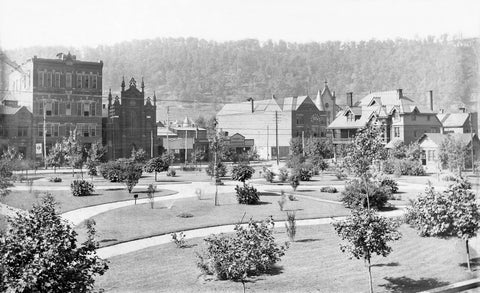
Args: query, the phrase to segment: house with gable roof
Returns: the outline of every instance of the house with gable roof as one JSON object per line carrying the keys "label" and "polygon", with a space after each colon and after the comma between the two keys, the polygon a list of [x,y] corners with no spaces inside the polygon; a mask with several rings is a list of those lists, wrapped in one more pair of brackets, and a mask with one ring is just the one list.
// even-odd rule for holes
{"label": "house with gable roof", "polygon": [[338,107],[335,103],[335,95],[331,93],[326,83],[324,88],[321,92],[319,91],[315,100],[307,96],[280,97],[272,96],[271,98],[262,100],[255,100],[250,97],[247,102],[226,104],[217,114],[218,128],[219,130],[231,135],[238,133],[246,139],[253,139],[255,146],[254,146],[261,159],[272,159],[277,157],[277,145],[278,149],[279,157],[286,157],[289,152],[289,147],[291,138],[296,137],[322,137],[327,138],[327,121],[336,115]]}
{"label": "house with gable roof", "polygon": [[409,144],[417,140],[423,133],[439,133],[442,126],[433,109],[433,95],[430,91],[430,108],[425,106],[404,95],[402,89],[392,91],[374,92],[369,94],[357,102],[353,104],[353,93],[347,93],[347,106],[341,111],[340,111],[335,119],[328,127],[332,132],[333,136],[332,141],[334,145],[336,155],[347,144],[352,142],[357,130],[374,123],[383,127],[384,134],[383,140],[387,148],[401,141],[405,144]]}
{"label": "house with gable roof", "polygon": [[440,113],[437,114],[437,118],[439,119],[442,124],[442,133],[469,133],[473,132],[474,134],[478,133],[478,113],[474,112],[475,113],[467,113],[465,108],[460,108],[460,112],[456,113],[444,113],[442,109]]}

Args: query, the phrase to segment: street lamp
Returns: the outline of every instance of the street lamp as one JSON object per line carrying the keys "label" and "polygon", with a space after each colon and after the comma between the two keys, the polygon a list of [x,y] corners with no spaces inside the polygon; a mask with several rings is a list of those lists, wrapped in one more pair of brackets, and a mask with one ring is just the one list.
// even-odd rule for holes
{"label": "street lamp", "polygon": [[110,117],[112,122],[112,146],[113,160],[115,160],[115,144],[114,146],[115,142],[115,125],[113,119],[115,118],[119,118],[118,114]]}

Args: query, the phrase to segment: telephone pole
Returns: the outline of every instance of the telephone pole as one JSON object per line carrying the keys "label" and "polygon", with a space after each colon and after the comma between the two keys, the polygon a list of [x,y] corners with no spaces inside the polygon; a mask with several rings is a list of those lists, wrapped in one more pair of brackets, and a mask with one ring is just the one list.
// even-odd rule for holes
{"label": "telephone pole", "polygon": [[302,155],[305,156],[305,144],[304,135],[304,131],[302,131]]}
{"label": "telephone pole", "polygon": [[47,160],[46,143],[46,111],[45,102],[43,102],[43,145],[44,161],[45,169],[47,169]]}
{"label": "telephone pole", "polygon": [[275,111],[275,118],[276,134],[276,145],[277,155],[276,154],[277,167],[279,164],[279,153],[278,136],[278,111]]}
{"label": "telephone pole", "polygon": [[188,153],[187,146],[187,132],[189,131],[185,130],[185,166],[187,163],[187,157]]}
{"label": "telephone pole", "polygon": [[167,136],[166,134],[167,140],[167,155],[169,152],[169,106],[167,106],[167,126],[166,124],[167,128]]}
{"label": "telephone pole", "polygon": [[469,111],[469,120],[471,136],[471,153],[472,171],[473,175],[475,172],[474,152],[474,142],[473,140],[474,136],[472,124],[472,113],[473,112]]}

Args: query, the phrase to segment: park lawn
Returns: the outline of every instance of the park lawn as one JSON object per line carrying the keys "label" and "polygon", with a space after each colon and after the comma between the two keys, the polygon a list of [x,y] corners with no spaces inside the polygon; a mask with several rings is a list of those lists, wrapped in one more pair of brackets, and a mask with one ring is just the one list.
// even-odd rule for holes
{"label": "park lawn", "polygon": [[[278,202],[280,195],[270,193],[260,196],[261,203],[257,205],[242,205],[238,204],[234,193],[219,194],[220,206],[214,207],[213,198],[199,200],[195,198],[191,198],[165,202],[155,202],[155,208],[151,209],[149,204],[135,205],[109,211],[93,217],[96,223],[97,237],[101,246],[111,245],[116,243],[168,233],[204,227],[238,223],[242,220],[247,221],[251,218],[255,220],[262,220],[270,216],[275,220],[285,220],[287,211],[296,211],[297,219],[330,217],[348,215],[350,211],[341,205],[327,203],[301,198],[295,201],[287,201],[284,207],[284,211],[280,211]],[[85,227],[82,223],[76,229],[81,240],[85,239]],[[194,216],[190,218],[176,217],[182,213],[189,213]]]}
{"label": "park lawn", "polygon": [[[296,240],[290,247],[271,273],[252,278],[247,284],[247,292],[368,292],[368,283],[367,272],[362,260],[350,259],[339,250],[339,239],[331,225],[299,226]],[[186,241],[194,247],[179,249],[172,243],[161,245],[131,253],[110,258],[109,269],[105,275],[96,278],[96,287],[104,289],[108,292],[242,292],[242,286],[240,282],[224,281],[217,281],[204,277],[196,266],[195,252],[201,251],[204,247],[203,241],[199,238]],[[465,250],[463,241],[455,239],[422,238],[412,229],[404,225],[400,229],[404,237],[392,244],[393,252],[385,258],[377,256],[372,259],[372,273],[375,292],[417,292],[472,278],[478,275],[479,262],[477,252],[473,251],[474,273],[469,273],[465,267]],[[282,243],[287,240],[284,228],[279,228],[274,233],[277,243]]]}
{"label": "park lawn", "polygon": [[[62,213],[84,207],[107,203],[133,199],[133,194],[137,193],[139,198],[146,198],[147,194],[143,191],[139,192],[134,190],[130,195],[125,188],[118,190],[114,188],[113,190],[95,190],[94,195],[90,196],[76,197],[72,196],[71,190],[53,190],[49,191],[55,198],[58,203],[58,211]],[[16,208],[27,210],[31,209],[33,205],[39,203],[41,198],[47,191],[34,191],[32,193],[25,191],[13,191],[3,199],[3,203]],[[170,195],[178,192],[174,191],[157,188],[155,195],[156,197]]]}

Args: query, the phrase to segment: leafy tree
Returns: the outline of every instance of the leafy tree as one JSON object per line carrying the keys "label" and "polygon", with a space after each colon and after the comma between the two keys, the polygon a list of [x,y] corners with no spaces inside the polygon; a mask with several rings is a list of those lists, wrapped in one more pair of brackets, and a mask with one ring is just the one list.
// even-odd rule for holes
{"label": "leafy tree", "polygon": [[294,137],[290,140],[290,144],[289,151],[290,156],[296,156],[303,155],[303,150],[302,139],[299,137]]}
{"label": "leafy tree", "polygon": [[58,142],[53,145],[53,146],[50,150],[48,155],[47,158],[47,165],[52,166],[54,169],[54,173],[56,173],[56,168],[63,166],[65,163],[65,158],[66,156],[62,143]]}
{"label": "leafy tree", "polygon": [[376,160],[380,160],[385,158],[386,154],[382,141],[382,137],[383,133],[380,127],[374,125],[370,125],[358,130],[353,141],[348,148],[348,154],[345,160],[345,164],[352,173],[363,181],[366,189],[367,207],[370,208],[369,197],[369,192],[367,183],[372,176],[370,168]]}
{"label": "leafy tree", "polygon": [[476,236],[480,223],[480,213],[476,202],[475,193],[469,189],[470,185],[466,182],[461,180],[451,185],[442,193],[436,192],[432,186],[428,187],[425,194],[412,202],[412,206],[408,210],[406,218],[408,223],[418,230],[421,236],[432,237],[457,237],[465,240],[468,268],[470,271],[469,239]]}
{"label": "leafy tree", "polygon": [[258,223],[250,220],[247,227],[239,225],[235,225],[235,235],[232,237],[223,234],[217,235],[212,235],[204,239],[207,246],[206,251],[202,254],[197,254],[198,260],[197,264],[203,273],[213,275],[218,279],[223,280],[230,280],[241,281],[245,293],[245,282],[249,276],[256,276],[269,270],[285,254],[288,244],[281,246],[275,243],[273,233],[274,221],[270,218]]}
{"label": "leafy tree", "polygon": [[3,267],[1,274],[0,290],[10,292],[89,292],[94,288],[95,275],[102,275],[108,268],[107,263],[96,255],[97,244],[94,239],[95,231],[93,221],[87,221],[88,238],[78,247],[76,238],[77,234],[74,230],[57,212],[55,208],[56,203],[51,195],[47,194],[39,205],[35,205],[28,213],[18,213],[16,217],[9,218],[10,228],[0,240],[0,262]]}
{"label": "leafy tree", "polygon": [[305,147],[305,157],[319,160],[317,159],[322,159],[331,158],[333,155],[333,146],[330,140],[323,139],[318,137],[311,137],[307,139],[306,138]]}
{"label": "leafy tree", "polygon": [[106,147],[103,146],[101,142],[97,141],[91,145],[91,147],[88,151],[86,164],[88,169],[88,174],[92,176],[94,176],[98,175],[97,172],[97,168],[104,159],[104,157],[107,151]]}
{"label": "leafy tree", "polygon": [[[67,163],[72,169],[72,178],[74,175],[74,169],[77,167],[82,167],[83,161],[83,151],[79,141],[78,142],[77,134],[76,130],[72,131],[68,137],[64,137],[62,143],[62,148],[65,154],[65,158]],[[82,175],[83,178],[83,172]]]}
{"label": "leafy tree", "polygon": [[[210,146],[209,148],[212,155],[208,156],[213,160],[212,164],[214,173],[213,175],[215,179],[215,183],[216,189],[215,193],[214,202],[215,206],[218,205],[218,190],[217,186],[220,182],[219,177],[219,173],[218,168],[223,158],[222,154],[226,148],[224,140],[222,135],[215,133],[215,134],[210,141]],[[214,121],[215,123],[215,128],[216,126],[216,121]]]}
{"label": "leafy tree", "polygon": [[138,150],[134,147],[133,146],[131,154],[131,158],[134,162],[139,163],[144,163],[146,160],[147,155],[144,149],[143,148],[139,148]]}
{"label": "leafy tree", "polygon": [[124,181],[129,193],[131,193],[131,192],[138,182],[142,175],[142,165],[137,163],[131,162],[129,162],[123,172],[124,172]]}
{"label": "leafy tree", "polygon": [[374,210],[363,209],[352,210],[352,214],[343,221],[338,221],[333,223],[334,228],[337,233],[344,242],[340,246],[341,251],[349,254],[357,259],[363,259],[367,265],[368,272],[369,276],[370,292],[373,292],[371,268],[371,257],[375,254],[385,257],[392,251],[392,247],[388,246],[388,242],[400,239],[401,235],[397,230],[398,223],[378,215]]}
{"label": "leafy tree", "polygon": [[245,184],[245,180],[246,181],[252,178],[252,177],[255,172],[254,168],[248,165],[244,164],[240,164],[232,168],[232,179],[235,180],[239,181]]}
{"label": "leafy tree", "polygon": [[448,135],[442,142],[439,149],[439,158],[443,166],[447,166],[451,170],[457,171],[458,176],[461,176],[462,169],[464,168],[466,160],[470,153],[470,147],[459,139],[452,135]]}
{"label": "leafy tree", "polygon": [[169,167],[169,165],[164,156],[160,157],[155,157],[149,160],[145,165],[144,170],[147,172],[155,172],[155,181],[157,181],[157,172],[160,172],[167,171]]}

